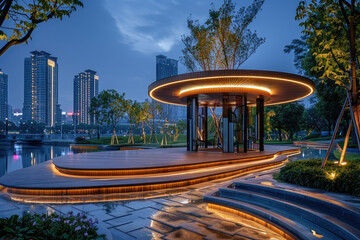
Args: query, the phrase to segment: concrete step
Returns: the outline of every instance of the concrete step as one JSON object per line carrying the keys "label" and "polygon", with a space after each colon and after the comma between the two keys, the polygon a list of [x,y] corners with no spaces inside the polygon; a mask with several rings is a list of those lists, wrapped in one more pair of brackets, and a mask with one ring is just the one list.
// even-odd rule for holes
{"label": "concrete step", "polygon": [[284,201],[290,202],[297,205],[332,217],[337,219],[351,226],[360,226],[360,214],[359,210],[355,208],[338,202],[321,199],[316,197],[295,192],[268,186],[257,184],[251,184],[243,182],[234,182],[233,186],[235,189],[251,191],[252,192],[261,194],[266,196],[270,196],[276,199]]}
{"label": "concrete step", "polygon": [[254,216],[267,222],[271,222],[271,226],[272,225],[281,230],[287,234],[294,239],[316,239],[316,237],[310,233],[307,227],[303,226],[303,225],[289,219],[266,208],[261,207],[247,202],[232,199],[220,196],[218,196],[211,194],[213,195],[204,195],[204,201],[210,203],[235,209],[248,214]]}
{"label": "concrete step", "polygon": [[308,232],[314,231],[322,235],[327,239],[358,239],[360,232],[356,229],[331,216],[299,206],[290,202],[282,200],[278,198],[270,196],[266,196],[261,194],[245,190],[241,190],[228,188],[221,188],[219,191],[219,196],[222,197],[240,201],[255,205],[266,209],[304,226]]}

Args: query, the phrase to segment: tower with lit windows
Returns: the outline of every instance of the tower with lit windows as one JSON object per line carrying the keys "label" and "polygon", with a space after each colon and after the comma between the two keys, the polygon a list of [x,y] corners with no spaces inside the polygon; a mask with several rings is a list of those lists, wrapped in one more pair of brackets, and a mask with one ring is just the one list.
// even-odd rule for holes
{"label": "tower with lit windows", "polygon": [[0,121],[5,121],[8,116],[8,75],[2,72],[0,68]]}
{"label": "tower with lit windows", "polygon": [[51,56],[51,54],[44,51],[32,51],[30,57],[25,58],[24,65],[24,95],[23,118],[24,121],[35,121],[39,123],[45,123],[47,126],[54,127],[58,119],[56,115],[59,113],[60,106],[58,103],[58,65],[56,57]]}
{"label": "tower with lit windows", "polygon": [[98,88],[99,82],[99,78],[95,71],[89,69],[80,73],[74,77],[74,121],[78,124],[82,123],[87,124],[95,124],[95,117],[90,115],[89,110],[91,103],[91,99],[97,96],[99,87]]}

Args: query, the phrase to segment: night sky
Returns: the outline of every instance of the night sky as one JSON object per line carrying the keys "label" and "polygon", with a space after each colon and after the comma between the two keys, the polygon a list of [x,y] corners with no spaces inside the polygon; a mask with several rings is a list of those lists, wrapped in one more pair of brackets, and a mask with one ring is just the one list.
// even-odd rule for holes
{"label": "night sky", "polygon": [[[217,6],[221,6],[222,0],[211,1],[199,0],[83,0],[84,7],[73,13],[70,18],[66,18],[62,21],[54,20],[39,25],[28,44],[11,47],[0,59],[0,68],[8,75],[9,83],[9,104],[16,108],[22,108],[23,102],[24,68],[24,58],[30,56],[30,51],[37,50],[47,51],[58,58],[59,70],[59,102],[64,111],[72,111],[73,87],[73,76],[87,69],[97,70],[100,80],[100,90],[113,88],[121,92],[125,92],[127,98],[142,101],[148,97],[147,92],[148,85],[155,80],[155,55],[163,54],[171,58],[179,59],[183,46],[180,36],[187,33],[186,20],[191,14],[193,19],[206,19],[212,1]],[[251,29],[256,30],[259,36],[265,37],[266,41],[249,60],[242,65],[241,69],[249,69],[270,70],[297,73],[293,65],[293,55],[283,53],[284,46],[301,35],[301,30],[294,18],[299,0],[266,0],[262,10],[252,24]],[[252,1],[246,0],[237,0],[237,5],[247,5]],[[187,70],[179,63],[179,73],[183,73]]]}

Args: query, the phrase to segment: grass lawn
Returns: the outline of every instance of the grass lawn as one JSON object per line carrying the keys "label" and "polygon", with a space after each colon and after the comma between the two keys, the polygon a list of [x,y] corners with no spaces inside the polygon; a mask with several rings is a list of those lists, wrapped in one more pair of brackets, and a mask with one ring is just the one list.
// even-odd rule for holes
{"label": "grass lawn", "polygon": [[291,140],[281,141],[269,140],[265,140],[264,143],[267,144],[293,144],[293,141]]}

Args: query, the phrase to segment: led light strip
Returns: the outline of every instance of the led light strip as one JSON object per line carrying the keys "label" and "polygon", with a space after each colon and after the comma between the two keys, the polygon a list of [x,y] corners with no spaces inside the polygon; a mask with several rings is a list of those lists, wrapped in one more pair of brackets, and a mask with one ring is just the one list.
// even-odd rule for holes
{"label": "led light strip", "polygon": [[271,93],[270,89],[267,88],[250,85],[208,85],[206,86],[201,86],[189,88],[182,90],[181,90],[179,94],[181,95],[184,93],[195,90],[209,89],[214,88],[230,88],[247,89],[252,89],[264,91],[268,92],[270,95]]}
{"label": "led light strip", "polygon": [[247,78],[264,79],[268,79],[282,81],[291,82],[305,86],[311,91],[306,95],[305,96],[286,101],[269,104],[265,104],[268,105],[274,105],[292,102],[295,101],[305,98],[309,96],[314,92],[314,88],[310,85],[309,84],[294,80],[282,78],[275,77],[257,76],[253,76],[249,75],[251,76],[218,76],[210,77],[194,78],[171,82],[160,85],[156,87],[155,87],[149,91],[149,96],[155,100],[163,103],[175,105],[186,106],[186,104],[173,103],[156,98],[153,94],[155,91],[166,86],[177,84],[185,82],[196,81],[198,81],[210,79],[233,78]]}

